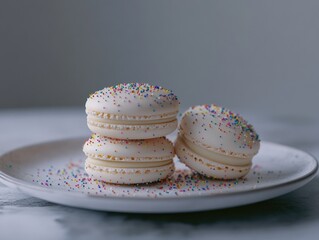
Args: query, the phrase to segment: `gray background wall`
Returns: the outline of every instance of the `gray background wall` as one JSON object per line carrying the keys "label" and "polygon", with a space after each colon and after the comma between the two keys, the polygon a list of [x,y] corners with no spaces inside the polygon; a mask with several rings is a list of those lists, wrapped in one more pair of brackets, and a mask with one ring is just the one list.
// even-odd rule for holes
{"label": "gray background wall", "polygon": [[0,0],[0,108],[22,107],[71,106],[82,106],[90,92],[116,83],[137,81],[154,83],[173,89],[180,99],[183,107],[196,104],[213,102],[234,109],[242,109],[276,114],[283,113],[296,116],[305,113],[310,115],[317,110],[318,101],[319,73],[319,1],[270,0],[264,1],[253,0],[215,1],[169,1],[165,0],[157,1],[86,1]]}

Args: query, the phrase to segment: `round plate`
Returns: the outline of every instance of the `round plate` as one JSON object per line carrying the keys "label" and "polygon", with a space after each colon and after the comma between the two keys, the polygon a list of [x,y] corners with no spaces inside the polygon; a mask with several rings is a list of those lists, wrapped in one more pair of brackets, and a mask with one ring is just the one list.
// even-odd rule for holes
{"label": "round plate", "polygon": [[9,186],[14,187],[30,195],[52,202],[69,206],[108,211],[143,213],[164,213],[197,211],[217,209],[238,206],[268,199],[287,193],[300,187],[307,183],[315,176],[317,169],[317,161],[307,153],[285,146],[272,143],[262,142],[259,154],[255,157],[253,166],[249,174],[243,179],[228,181],[213,180],[201,176],[193,172],[175,158],[176,171],[173,176],[166,180],[158,183],[134,186],[109,184],[95,180],[86,174],[83,167],[85,157],[81,150],[85,140],[81,138],[57,141],[35,145],[15,150],[0,157],[0,181]]}

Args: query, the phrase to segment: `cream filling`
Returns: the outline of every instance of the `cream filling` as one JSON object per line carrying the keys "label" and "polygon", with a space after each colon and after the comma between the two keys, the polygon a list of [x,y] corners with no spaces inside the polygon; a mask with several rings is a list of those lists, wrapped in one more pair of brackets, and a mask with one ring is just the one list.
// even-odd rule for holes
{"label": "cream filling", "polygon": [[197,154],[208,160],[212,161],[226,165],[241,166],[250,165],[252,161],[252,157],[246,158],[241,158],[232,156],[224,155],[214,152],[210,151],[199,146],[186,139],[179,136],[177,140],[178,141],[180,141],[192,151]]}
{"label": "cream filling", "polygon": [[158,114],[146,115],[134,115],[136,116],[129,115],[117,114],[113,114],[102,112],[94,111],[90,111],[86,109],[86,111],[87,115],[102,119],[117,120],[130,120],[134,121],[147,120],[156,120],[163,119],[176,118],[176,116],[178,113],[178,111],[171,112],[167,113]]}
{"label": "cream filling", "polygon": [[160,119],[148,120],[142,120],[144,119],[136,120],[124,120],[126,119],[118,120],[113,119],[111,120],[109,119],[99,118],[92,116],[88,115],[87,120],[93,122],[97,122],[109,124],[113,124],[118,125],[116,124],[127,125],[139,125],[154,124],[169,123],[173,122],[177,120],[175,116],[173,117]]}
{"label": "cream filling", "polygon": [[171,156],[155,157],[136,157],[118,156],[106,155],[102,154],[90,153],[87,152],[85,153],[88,158],[100,160],[109,161],[113,161],[130,162],[160,162],[168,160],[170,160],[175,156],[169,155]]}
{"label": "cream filling", "polygon": [[104,167],[117,168],[146,168],[161,167],[163,166],[172,164],[172,159],[164,161],[144,162],[120,162],[112,161],[100,160],[89,158],[86,160],[89,161],[91,164]]}

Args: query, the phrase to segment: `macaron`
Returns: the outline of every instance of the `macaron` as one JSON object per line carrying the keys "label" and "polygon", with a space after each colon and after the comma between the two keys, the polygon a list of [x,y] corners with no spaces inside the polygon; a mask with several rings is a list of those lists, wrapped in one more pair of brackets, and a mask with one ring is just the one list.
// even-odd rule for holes
{"label": "macaron", "polygon": [[123,184],[134,184],[155,182],[166,178],[174,172],[174,166],[173,159],[175,154],[173,143],[164,137],[144,140],[127,140],[113,139],[94,134],[88,139],[84,145],[83,150],[87,158],[85,162],[85,169],[88,174],[95,179],[110,183]]}
{"label": "macaron", "polygon": [[89,96],[86,103],[87,123],[89,128],[92,132],[112,138],[123,139],[147,139],[160,137],[168,135],[176,129],[178,124],[177,120],[177,116],[179,109],[179,102],[176,96],[172,91],[159,86],[156,86],[145,83],[123,83],[97,91]]}
{"label": "macaron", "polygon": [[250,124],[238,114],[232,112],[225,108],[214,105],[201,105],[189,108],[183,115],[179,128],[178,136],[175,145],[175,151],[181,162],[185,163],[190,168],[205,176],[223,180],[236,179],[245,176],[251,169],[253,157],[258,153],[260,146],[260,142],[259,137],[251,124]]}

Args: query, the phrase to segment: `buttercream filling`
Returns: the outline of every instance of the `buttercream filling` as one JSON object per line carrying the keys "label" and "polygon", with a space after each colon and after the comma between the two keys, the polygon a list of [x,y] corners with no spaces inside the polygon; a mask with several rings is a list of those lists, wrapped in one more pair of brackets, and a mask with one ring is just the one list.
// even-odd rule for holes
{"label": "buttercream filling", "polygon": [[224,155],[205,149],[202,147],[195,144],[187,139],[180,136],[179,135],[177,141],[180,141],[187,147],[192,151],[198,155],[201,156],[206,159],[212,161],[226,165],[241,166],[251,165],[252,158],[241,158],[232,156]]}
{"label": "buttercream filling", "polygon": [[122,162],[111,161],[101,160],[89,158],[86,160],[89,161],[91,164],[104,167],[119,168],[146,168],[159,167],[172,164],[172,159],[164,161],[144,162],[126,162],[120,161]]}
{"label": "buttercream filling", "polygon": [[92,159],[102,160],[107,161],[113,161],[132,162],[136,163],[137,162],[160,162],[168,160],[170,160],[175,156],[169,155],[171,156],[155,157],[136,157],[118,156],[114,156],[107,154],[95,153],[91,153],[85,152],[86,156]]}
{"label": "buttercream filling", "polygon": [[158,120],[163,119],[176,118],[176,116],[178,113],[178,111],[167,113],[162,114],[146,115],[137,115],[133,116],[131,115],[115,114],[111,114],[102,112],[94,111],[90,111],[86,110],[87,115],[98,118],[102,119],[117,120],[129,120],[133,121],[148,120]]}
{"label": "buttercream filling", "polygon": [[92,122],[97,122],[109,124],[113,124],[118,125],[116,124],[125,125],[140,125],[153,124],[170,123],[176,121],[176,117],[175,116],[173,117],[160,119],[152,120],[141,120],[143,119],[137,120],[117,120],[113,119],[111,120],[109,119],[99,118],[92,116],[88,116],[87,119]]}

